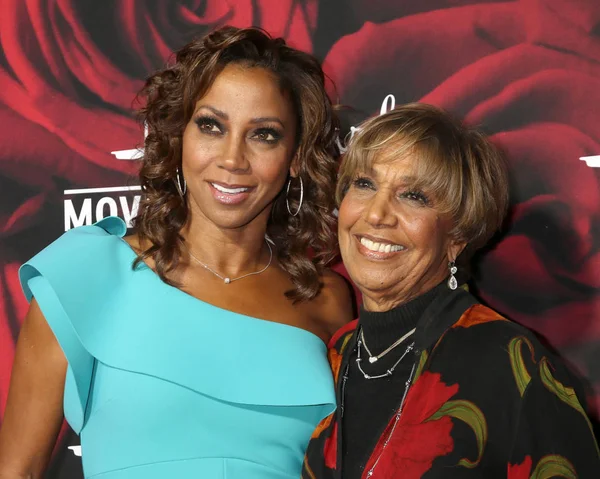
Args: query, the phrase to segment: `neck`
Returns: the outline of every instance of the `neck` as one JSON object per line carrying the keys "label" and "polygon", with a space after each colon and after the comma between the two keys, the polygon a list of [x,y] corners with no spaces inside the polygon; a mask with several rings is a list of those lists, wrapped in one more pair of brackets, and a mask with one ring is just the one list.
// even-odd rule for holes
{"label": "neck", "polygon": [[374,312],[363,307],[361,308],[359,321],[366,341],[373,353],[377,354],[386,348],[399,338],[417,326],[418,321],[427,307],[438,293],[439,288],[445,288],[446,284],[442,283],[421,295],[390,310]]}
{"label": "neck", "polygon": [[263,268],[269,258],[269,250],[265,240],[266,228],[266,222],[259,218],[247,225],[237,228],[224,229],[219,227],[202,216],[191,214],[189,220],[180,232],[190,253],[207,266],[213,269],[223,276],[234,277]]}

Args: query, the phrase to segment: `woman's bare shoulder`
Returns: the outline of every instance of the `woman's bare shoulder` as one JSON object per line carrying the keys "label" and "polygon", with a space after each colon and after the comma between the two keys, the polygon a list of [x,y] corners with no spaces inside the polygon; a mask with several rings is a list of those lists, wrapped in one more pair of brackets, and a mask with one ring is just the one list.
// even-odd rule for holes
{"label": "woman's bare shoulder", "polygon": [[348,280],[338,273],[332,270],[328,269],[323,272],[322,279],[323,286],[319,295],[316,299],[319,320],[323,325],[326,330],[333,334],[340,328],[355,318],[355,302],[352,287]]}
{"label": "woman's bare shoulder", "polygon": [[143,247],[142,246],[140,237],[135,233],[123,237],[124,241],[129,244],[130,247],[138,254],[143,251]]}

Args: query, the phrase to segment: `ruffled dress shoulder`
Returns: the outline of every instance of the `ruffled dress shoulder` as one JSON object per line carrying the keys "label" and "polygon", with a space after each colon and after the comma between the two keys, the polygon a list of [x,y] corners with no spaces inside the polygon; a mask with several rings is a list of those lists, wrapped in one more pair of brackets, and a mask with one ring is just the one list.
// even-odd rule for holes
{"label": "ruffled dress shoulder", "polygon": [[73,429],[80,434],[85,478],[122,479],[181,477],[271,479],[299,477],[305,448],[316,425],[335,409],[334,387],[324,344],[316,335],[299,328],[238,314],[199,300],[165,283],[145,264],[132,268],[136,254],[122,238],[127,228],[120,218],[108,217],[94,225],[71,229],[20,268],[20,279],[28,300],[34,296],[68,360],[64,399],[65,416]]}

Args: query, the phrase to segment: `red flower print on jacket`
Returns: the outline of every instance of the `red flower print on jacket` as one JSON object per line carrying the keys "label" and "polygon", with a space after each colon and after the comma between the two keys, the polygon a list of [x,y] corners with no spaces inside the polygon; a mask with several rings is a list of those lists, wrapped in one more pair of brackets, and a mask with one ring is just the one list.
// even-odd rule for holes
{"label": "red flower print on jacket", "polygon": [[[451,418],[447,416],[432,421],[428,420],[453,396],[458,392],[458,385],[448,386],[442,382],[440,374],[424,372],[412,386],[407,396],[404,410],[391,438],[376,466],[377,476],[391,479],[396,478],[418,478],[430,468],[435,458],[449,454],[453,449],[454,444],[450,434],[453,426]],[[369,471],[381,453],[385,441],[393,425],[393,417],[381,437],[365,468],[365,474]]]}
{"label": "red flower print on jacket", "polygon": [[395,417],[391,420],[379,441],[365,468],[365,475],[379,458],[376,468],[377,475],[388,479],[401,478],[419,478],[430,469],[436,458],[451,453],[455,447],[451,434],[453,426],[452,417],[465,422],[475,433],[477,444],[477,451],[473,451],[473,458],[463,458],[458,461],[457,466],[472,468],[477,466],[483,454],[487,440],[487,422],[481,410],[473,402],[462,400],[450,400],[460,390],[457,384],[449,386],[442,381],[440,374],[426,371],[414,382],[408,394],[402,415],[384,451],[383,445],[393,427]]}
{"label": "red flower print on jacket", "polygon": [[538,463],[534,471],[532,473],[532,458],[528,455],[521,464],[509,464],[507,471],[507,479],[530,479],[544,477],[578,478],[578,476],[572,464],[565,457],[558,455],[548,455],[543,457]]}
{"label": "red flower print on jacket", "polygon": [[522,464],[508,464],[507,479],[529,479],[532,465],[532,461],[531,456],[526,456]]}

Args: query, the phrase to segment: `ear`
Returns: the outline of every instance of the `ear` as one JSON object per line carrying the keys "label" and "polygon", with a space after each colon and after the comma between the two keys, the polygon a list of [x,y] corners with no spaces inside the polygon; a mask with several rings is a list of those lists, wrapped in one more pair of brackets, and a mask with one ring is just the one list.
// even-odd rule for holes
{"label": "ear", "polygon": [[448,246],[447,257],[448,255],[448,262],[455,261],[462,252],[466,246],[467,242],[463,242],[451,241]]}
{"label": "ear", "polygon": [[297,155],[295,155],[292,160],[291,164],[290,165],[289,173],[291,177],[295,178],[299,175],[300,167],[300,163],[299,159]]}

